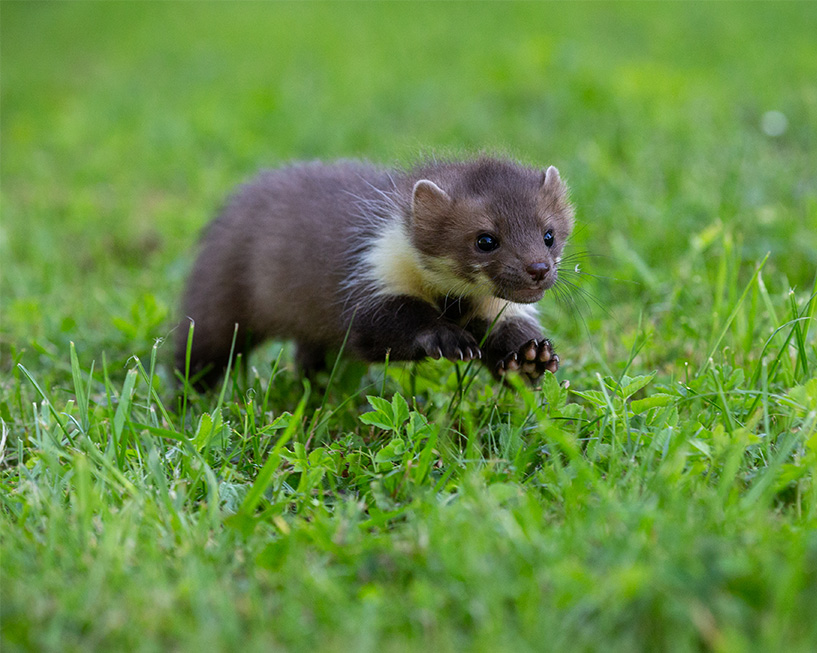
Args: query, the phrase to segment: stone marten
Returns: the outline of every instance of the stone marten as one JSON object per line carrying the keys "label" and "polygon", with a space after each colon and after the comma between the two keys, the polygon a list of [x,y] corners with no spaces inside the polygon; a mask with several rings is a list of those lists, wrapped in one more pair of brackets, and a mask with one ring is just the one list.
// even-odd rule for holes
{"label": "stone marten", "polygon": [[507,160],[485,157],[469,161],[422,163],[406,170],[390,170],[359,162],[309,163],[265,171],[237,190],[206,232],[183,299],[184,318],[177,332],[176,367],[185,373],[189,319],[195,322],[189,370],[201,388],[214,384],[228,363],[236,323],[239,352],[269,338],[293,339],[297,346],[296,360],[308,372],[323,366],[327,352],[338,351],[348,334],[345,353],[366,361],[410,361],[428,358],[456,360],[480,359],[497,378],[512,370],[535,380],[546,371],[556,372],[560,361],[537,321],[535,304],[556,281],[563,248],[572,230],[574,212],[557,169],[537,170]]}

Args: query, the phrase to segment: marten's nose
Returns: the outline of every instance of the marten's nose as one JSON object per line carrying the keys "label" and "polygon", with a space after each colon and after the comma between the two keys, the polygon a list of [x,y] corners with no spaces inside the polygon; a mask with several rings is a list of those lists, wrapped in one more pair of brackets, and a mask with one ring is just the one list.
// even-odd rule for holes
{"label": "marten's nose", "polygon": [[544,262],[535,262],[526,266],[526,270],[527,272],[535,282],[541,282],[549,271],[550,267],[548,263]]}

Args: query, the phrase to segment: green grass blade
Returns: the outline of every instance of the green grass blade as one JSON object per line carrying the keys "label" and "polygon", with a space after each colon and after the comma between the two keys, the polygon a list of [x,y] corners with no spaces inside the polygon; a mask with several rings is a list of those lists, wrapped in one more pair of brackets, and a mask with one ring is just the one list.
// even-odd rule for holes
{"label": "green grass blade", "polygon": [[731,325],[749,291],[756,282],[761,271],[765,265],[771,253],[767,253],[762,260],[756,267],[755,271],[732,310],[715,341],[699,372],[697,376],[703,375],[707,370],[713,358]]}
{"label": "green grass blade", "polygon": [[265,463],[242,503],[240,511],[244,516],[251,516],[257,507],[263,495],[271,484],[274,473],[281,461],[281,452],[284,446],[291,440],[301,423],[309,395],[308,385],[305,384],[304,393],[284,432],[277,441],[271,452],[269,452]]}
{"label": "green grass blade", "polygon": [[83,434],[87,434],[90,426],[90,421],[88,412],[89,408],[89,395],[82,381],[82,375],[74,342],[70,342],[70,354],[72,375],[74,386],[74,390],[80,415],[80,423]]}
{"label": "green grass blade", "polygon": [[124,467],[125,456],[128,444],[128,440],[124,426],[130,415],[132,404],[132,398],[138,376],[137,369],[130,369],[127,373],[119,399],[113,422],[114,430],[114,439],[117,449],[117,460],[120,470]]}
{"label": "green grass blade", "polygon": [[18,364],[19,369],[34,387],[35,389],[47,406],[49,411],[70,444],[74,447],[74,441],[72,437],[50,400],[34,378],[22,364]]}

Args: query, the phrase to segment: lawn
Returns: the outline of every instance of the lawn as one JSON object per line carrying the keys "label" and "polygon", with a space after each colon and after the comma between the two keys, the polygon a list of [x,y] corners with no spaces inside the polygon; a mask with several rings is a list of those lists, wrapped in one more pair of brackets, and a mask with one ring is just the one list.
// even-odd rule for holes
{"label": "lawn", "polygon": [[[817,131],[817,3],[78,3],[2,2],[0,17],[0,639],[4,651],[314,651],[817,651]],[[443,362],[365,366],[345,361],[310,385],[299,377],[286,342],[261,346],[216,393],[179,393],[170,363],[179,298],[200,231],[233,187],[262,167],[309,159],[361,158],[399,166],[429,155],[468,156],[485,151],[560,169],[577,208],[577,229],[568,249],[576,287],[542,300],[543,325],[558,347],[563,368],[535,389],[499,385],[474,365]]]}

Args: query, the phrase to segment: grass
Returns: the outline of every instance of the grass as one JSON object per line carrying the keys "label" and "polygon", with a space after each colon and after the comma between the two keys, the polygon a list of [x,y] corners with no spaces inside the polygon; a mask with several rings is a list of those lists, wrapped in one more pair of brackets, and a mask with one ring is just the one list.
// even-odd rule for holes
{"label": "grass", "polygon": [[[186,4],[2,3],[1,18],[0,283],[0,632],[4,650],[341,650],[813,651],[817,646],[817,327],[817,59],[812,55],[817,12],[812,4]],[[580,223],[570,248],[580,268],[570,302],[542,301],[543,322],[562,355],[563,369],[536,389],[499,387],[475,367],[445,363],[362,367],[348,362],[310,388],[293,372],[289,347],[273,342],[255,353],[219,394],[179,396],[174,389],[169,344],[197,233],[233,186],[261,167],[298,159],[351,157],[408,162],[424,151],[461,153],[502,150],[534,165],[556,164],[571,185]]]}

